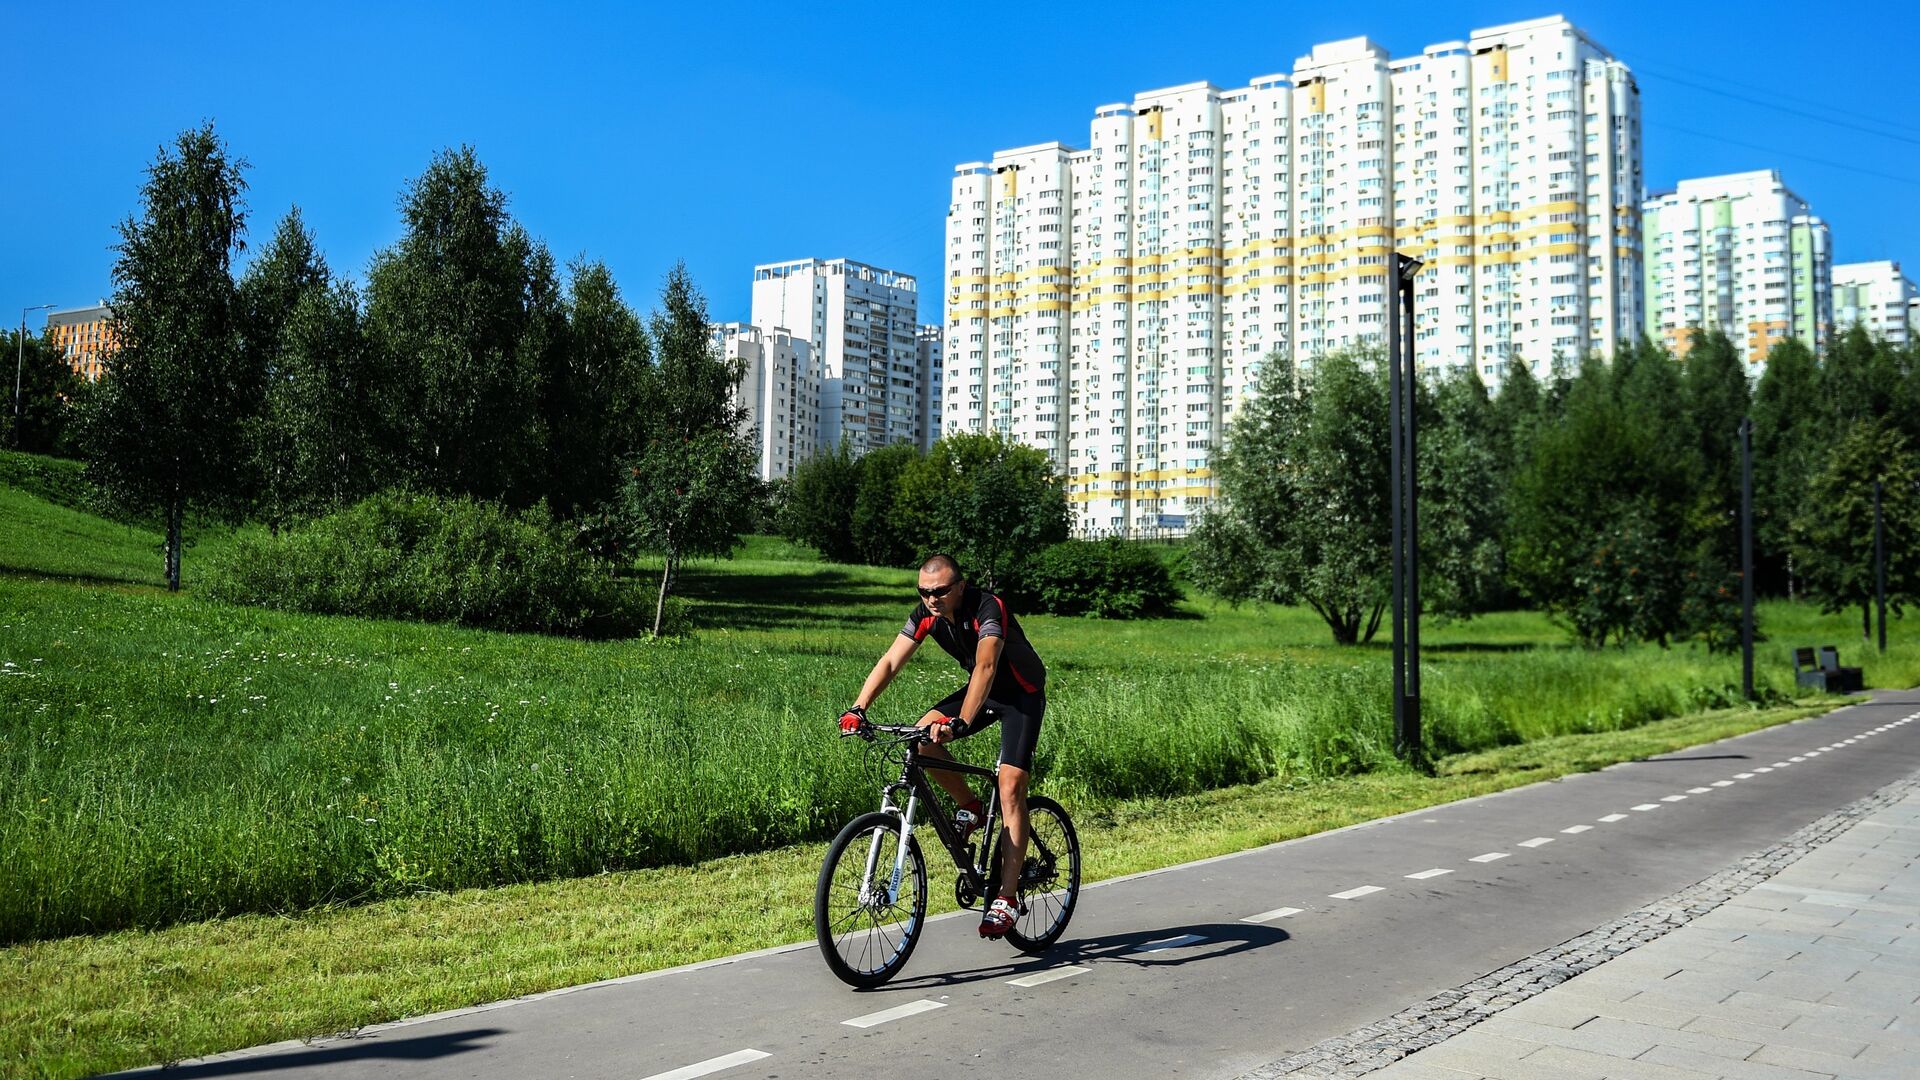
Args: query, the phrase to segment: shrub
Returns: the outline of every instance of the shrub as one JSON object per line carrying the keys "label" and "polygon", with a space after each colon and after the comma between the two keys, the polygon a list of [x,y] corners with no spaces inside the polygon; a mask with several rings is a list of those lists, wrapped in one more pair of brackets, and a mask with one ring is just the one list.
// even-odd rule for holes
{"label": "shrub", "polygon": [[628,634],[651,623],[651,611],[629,586],[613,579],[609,564],[579,550],[543,505],[518,513],[471,499],[387,492],[274,537],[259,532],[242,536],[211,570],[207,592],[216,599],[302,612],[455,623],[465,626],[598,637]]}
{"label": "shrub", "polygon": [[1022,590],[1026,603],[1037,610],[1055,614],[1127,619],[1167,613],[1181,596],[1162,558],[1140,545],[1112,537],[1099,541],[1066,541],[1044,548],[1028,566]]}

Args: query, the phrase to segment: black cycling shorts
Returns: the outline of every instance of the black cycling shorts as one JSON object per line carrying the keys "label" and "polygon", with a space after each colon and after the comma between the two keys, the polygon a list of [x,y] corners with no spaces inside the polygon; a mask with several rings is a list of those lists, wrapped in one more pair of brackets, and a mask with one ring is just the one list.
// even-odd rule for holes
{"label": "black cycling shorts", "polygon": [[[1030,772],[1045,706],[1044,690],[1030,693],[1019,691],[1002,698],[990,696],[983,705],[980,717],[965,735],[970,735],[997,721],[1001,729],[1000,762]],[[968,688],[963,685],[932,708],[944,716],[955,716],[960,712]]]}

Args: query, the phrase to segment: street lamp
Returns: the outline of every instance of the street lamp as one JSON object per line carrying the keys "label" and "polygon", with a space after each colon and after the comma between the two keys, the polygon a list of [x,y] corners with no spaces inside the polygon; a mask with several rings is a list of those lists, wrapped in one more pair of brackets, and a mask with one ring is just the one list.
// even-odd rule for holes
{"label": "street lamp", "polygon": [[1420,599],[1418,570],[1415,315],[1414,281],[1423,264],[1421,260],[1395,253],[1395,280],[1388,292],[1387,362],[1389,366],[1392,586],[1393,715],[1396,753],[1418,766],[1425,767],[1420,727],[1420,662],[1419,641]]}
{"label": "street lamp", "polygon": [[21,320],[16,363],[16,382],[14,394],[14,409],[13,438],[14,448],[18,449],[21,443],[20,427],[21,423],[21,375],[24,358],[24,344],[26,333],[26,319],[29,312],[39,310],[49,310],[57,306],[52,304],[23,307]]}

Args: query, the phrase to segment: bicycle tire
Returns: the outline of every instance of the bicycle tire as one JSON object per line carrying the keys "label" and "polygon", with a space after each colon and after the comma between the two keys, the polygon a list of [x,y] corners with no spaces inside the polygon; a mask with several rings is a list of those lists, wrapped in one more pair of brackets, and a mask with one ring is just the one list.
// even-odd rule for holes
{"label": "bicycle tire", "polygon": [[[881,906],[861,901],[860,886],[870,848],[863,840],[879,844],[874,873],[879,882],[887,882],[899,846],[900,824],[898,817],[876,811],[851,820],[830,843],[815,889],[814,920],[817,940],[830,971],[844,983],[865,989],[885,984],[903,968],[924,931],[927,902],[927,871],[917,837],[908,840],[899,895],[891,905]],[[883,924],[881,916],[893,916]]]}
{"label": "bicycle tire", "polygon": [[1066,809],[1046,796],[1030,796],[1027,801],[1028,851],[1020,888],[1022,913],[1005,938],[1023,952],[1035,954],[1047,951],[1063,934],[1076,906],[1081,878],[1081,855],[1076,832]]}

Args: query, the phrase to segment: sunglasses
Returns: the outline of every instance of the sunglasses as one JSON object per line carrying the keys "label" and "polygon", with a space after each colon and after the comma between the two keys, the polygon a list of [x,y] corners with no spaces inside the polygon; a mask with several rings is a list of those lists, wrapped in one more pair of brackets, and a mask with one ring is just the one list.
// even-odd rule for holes
{"label": "sunglasses", "polygon": [[923,598],[937,598],[946,596],[959,582],[954,582],[938,588],[918,588],[917,592]]}

